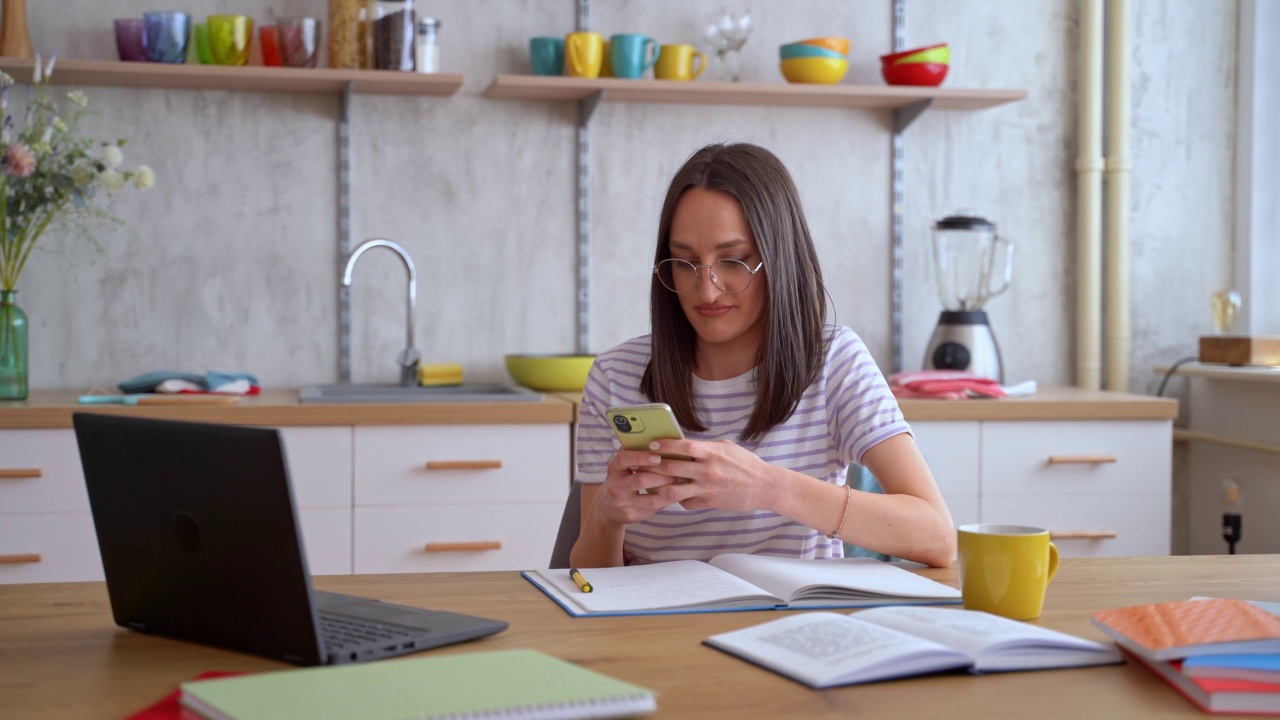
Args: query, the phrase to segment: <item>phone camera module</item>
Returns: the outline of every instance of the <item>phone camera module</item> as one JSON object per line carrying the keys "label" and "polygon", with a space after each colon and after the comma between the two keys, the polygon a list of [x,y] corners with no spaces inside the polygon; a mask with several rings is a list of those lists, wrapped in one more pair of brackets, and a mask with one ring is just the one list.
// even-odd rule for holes
{"label": "phone camera module", "polygon": [[613,417],[613,421],[617,429],[620,433],[629,434],[644,432],[645,426],[638,416],[629,416],[617,415]]}
{"label": "phone camera module", "polygon": [[628,433],[631,432],[631,426],[627,418],[621,415],[617,415],[613,419],[614,424],[617,426],[618,430],[624,433]]}

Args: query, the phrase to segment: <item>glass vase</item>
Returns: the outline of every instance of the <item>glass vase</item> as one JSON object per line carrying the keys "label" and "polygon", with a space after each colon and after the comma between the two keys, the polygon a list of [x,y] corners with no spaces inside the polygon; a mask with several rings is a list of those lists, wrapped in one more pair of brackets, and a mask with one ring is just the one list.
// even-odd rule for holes
{"label": "glass vase", "polygon": [[28,360],[27,319],[25,314],[16,304],[16,290],[0,291],[0,400],[20,400],[28,397]]}

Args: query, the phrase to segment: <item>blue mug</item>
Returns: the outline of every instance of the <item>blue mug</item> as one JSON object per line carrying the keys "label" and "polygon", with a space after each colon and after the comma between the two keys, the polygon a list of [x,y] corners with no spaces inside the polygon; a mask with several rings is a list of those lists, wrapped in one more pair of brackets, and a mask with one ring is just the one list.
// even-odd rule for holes
{"label": "blue mug", "polygon": [[615,34],[610,39],[610,62],[614,77],[623,78],[639,78],[654,65],[657,59],[657,48],[654,40],[644,35],[627,33],[629,34]]}
{"label": "blue mug", "polygon": [[188,46],[192,26],[190,14],[181,12],[146,12],[143,16],[142,43],[146,59],[151,62],[174,63],[185,63],[187,58]]}
{"label": "blue mug", "polygon": [[530,40],[530,55],[532,70],[535,75],[554,76],[562,75],[564,66],[564,39],[560,37],[535,37]]}

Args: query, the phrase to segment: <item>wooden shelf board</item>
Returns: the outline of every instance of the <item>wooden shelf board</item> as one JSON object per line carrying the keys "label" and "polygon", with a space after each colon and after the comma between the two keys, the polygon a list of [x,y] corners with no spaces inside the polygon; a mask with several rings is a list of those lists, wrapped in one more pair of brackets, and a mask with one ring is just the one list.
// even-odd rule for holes
{"label": "wooden shelf board", "polygon": [[[236,66],[69,60],[60,60],[56,63],[53,78],[55,84],[64,85],[302,93],[336,93],[344,91],[348,83],[353,83],[353,92],[363,94],[446,96],[454,94],[463,84],[462,74],[432,74],[392,71],[252,66]],[[32,75],[34,60],[15,58],[0,58],[0,68],[20,82],[28,82]]]}
{"label": "wooden shelf board", "polygon": [[893,109],[932,99],[934,109],[955,110],[979,110],[1025,99],[1027,92],[1019,90],[982,90],[921,87],[854,85],[847,84],[825,85],[773,83],[692,82],[606,78],[590,79],[559,76],[498,75],[483,93],[487,98],[546,101],[581,101],[600,90],[603,101],[706,104],[739,104],[847,108]]}

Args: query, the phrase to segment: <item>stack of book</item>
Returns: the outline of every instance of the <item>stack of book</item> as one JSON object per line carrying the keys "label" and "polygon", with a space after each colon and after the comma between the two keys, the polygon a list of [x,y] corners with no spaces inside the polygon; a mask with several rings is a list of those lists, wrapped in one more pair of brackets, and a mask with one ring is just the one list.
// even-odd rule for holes
{"label": "stack of book", "polygon": [[1100,611],[1091,616],[1093,623],[1113,638],[1119,646],[1202,709],[1212,713],[1280,714],[1280,617],[1243,600],[1219,599],[1193,599],[1185,601],[1159,603]]}

